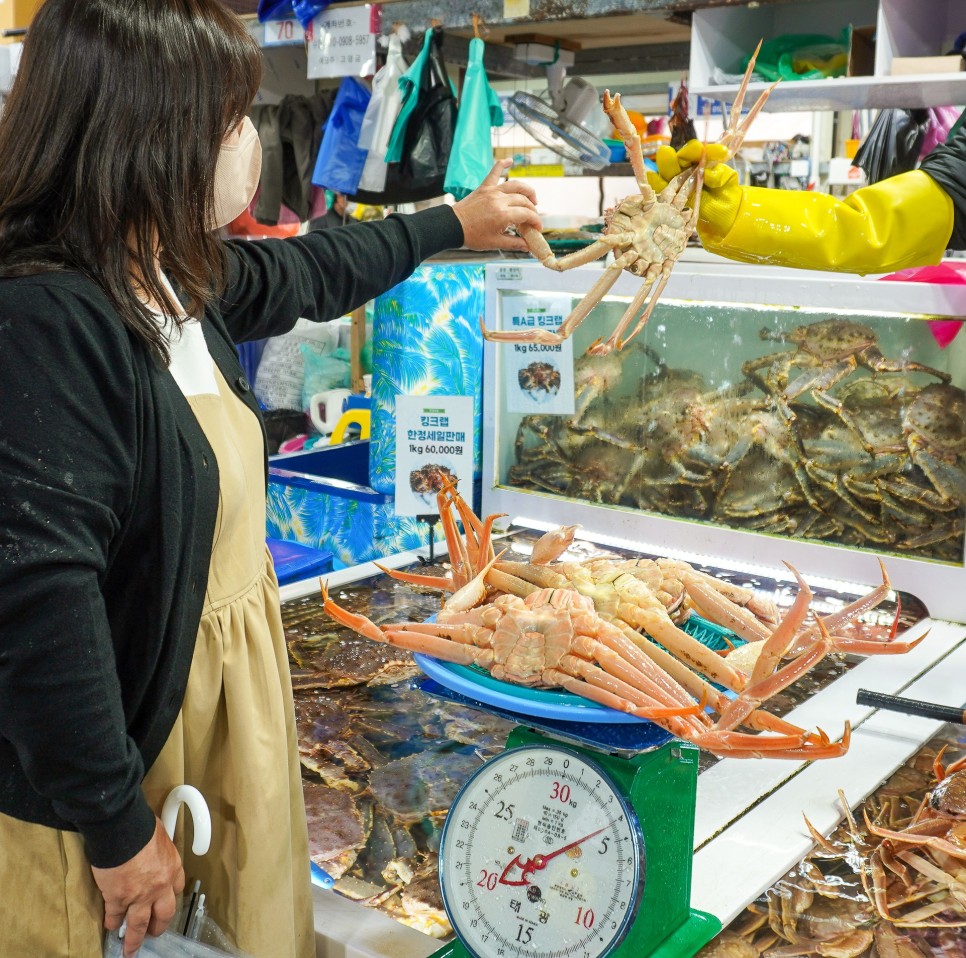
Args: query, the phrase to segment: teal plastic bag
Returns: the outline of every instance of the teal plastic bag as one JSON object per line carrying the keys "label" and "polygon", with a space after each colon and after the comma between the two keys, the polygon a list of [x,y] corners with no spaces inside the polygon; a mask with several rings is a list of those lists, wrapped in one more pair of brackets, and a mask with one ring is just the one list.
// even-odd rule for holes
{"label": "teal plastic bag", "polygon": [[[402,105],[393,129],[385,159],[387,163],[398,163],[402,161],[407,128],[420,96],[421,84],[424,72],[431,67],[429,62],[432,44],[435,36],[439,33],[438,28],[425,31],[423,47],[404,75],[399,80],[399,86],[402,91]],[[452,81],[448,81],[455,97],[456,91]]]}
{"label": "teal plastic bag", "polygon": [[460,200],[479,186],[494,164],[491,136],[491,127],[503,125],[504,115],[498,96],[489,84],[483,64],[484,42],[477,37],[470,41],[468,61],[459,107],[453,145],[446,171],[444,189]]}
{"label": "teal plastic bag", "polygon": [[[852,25],[847,25],[837,37],[813,34],[785,34],[763,42],[755,66],[755,71],[770,81],[814,79],[844,76],[847,72],[849,52],[851,47]],[[750,55],[743,60],[743,68],[747,67]]]}

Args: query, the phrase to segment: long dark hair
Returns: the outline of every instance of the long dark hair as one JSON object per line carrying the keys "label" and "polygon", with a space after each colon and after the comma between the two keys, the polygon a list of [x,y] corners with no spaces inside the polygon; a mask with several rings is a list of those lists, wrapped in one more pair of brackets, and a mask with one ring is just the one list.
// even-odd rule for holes
{"label": "long dark hair", "polygon": [[136,294],[134,280],[172,317],[179,311],[156,272],[154,250],[160,247],[161,266],[183,296],[188,314],[197,316],[225,285],[226,261],[222,245],[210,232],[214,167],[223,138],[246,114],[260,83],[261,56],[243,23],[217,0],[46,0],[30,26],[17,76],[0,121],[0,275],[25,275],[53,269],[77,270],[105,290],[128,327],[159,357],[168,358],[160,328]]}

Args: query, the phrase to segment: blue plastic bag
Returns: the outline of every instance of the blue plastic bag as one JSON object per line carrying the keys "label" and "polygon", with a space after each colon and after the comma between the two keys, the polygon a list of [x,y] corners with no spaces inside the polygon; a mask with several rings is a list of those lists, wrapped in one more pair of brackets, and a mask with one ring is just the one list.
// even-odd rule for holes
{"label": "blue plastic bag", "polygon": [[309,25],[313,19],[330,5],[331,0],[259,0],[257,15],[260,22],[276,19],[282,19],[290,17],[294,14],[298,18],[304,29],[308,29]]}
{"label": "blue plastic bag", "polygon": [[460,200],[479,186],[490,171],[494,161],[490,127],[503,125],[504,115],[498,96],[489,84],[483,64],[484,42],[477,37],[470,41],[468,63],[462,89],[452,149],[446,171],[444,189]]}
{"label": "blue plastic bag", "polygon": [[363,120],[370,98],[370,92],[362,82],[353,77],[346,77],[342,81],[331,112],[327,120],[312,180],[314,185],[350,195],[356,194],[368,151],[357,146]]}

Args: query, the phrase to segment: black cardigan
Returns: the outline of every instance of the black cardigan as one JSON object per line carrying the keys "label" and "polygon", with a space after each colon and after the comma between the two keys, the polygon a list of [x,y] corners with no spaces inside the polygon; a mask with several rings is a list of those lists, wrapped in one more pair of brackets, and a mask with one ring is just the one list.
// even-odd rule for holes
{"label": "black cardigan", "polygon": [[[50,272],[29,277],[0,280],[0,812],[27,821],[81,832],[91,864],[106,868],[127,861],[152,837],[155,817],[142,796],[140,782],[165,742],[181,704],[204,599],[220,484],[214,455],[175,380],[128,331],[99,287],[75,272]],[[202,322],[211,355],[235,391],[257,416],[257,405],[238,362],[234,343],[287,332],[300,316],[321,322],[335,318],[406,278],[425,257],[462,244],[462,227],[449,206],[284,240],[229,244],[230,278],[224,297],[206,312]]]}

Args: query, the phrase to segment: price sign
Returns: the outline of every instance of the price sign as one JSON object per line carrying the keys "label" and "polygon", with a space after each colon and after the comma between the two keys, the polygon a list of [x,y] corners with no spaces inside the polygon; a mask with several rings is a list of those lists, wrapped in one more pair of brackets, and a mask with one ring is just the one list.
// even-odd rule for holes
{"label": "price sign", "polygon": [[266,21],[263,25],[263,46],[268,47],[294,45],[302,46],[305,41],[305,33],[297,20],[289,18]]}
{"label": "price sign", "polygon": [[473,398],[468,396],[413,396],[401,395],[396,398],[396,456],[395,511],[397,515],[406,516],[438,514],[436,495],[446,482],[458,481],[465,496],[471,492],[473,479],[474,433]]}
{"label": "price sign", "polygon": [[[527,342],[500,343],[501,359],[504,367],[508,411],[529,414],[553,414],[574,415],[575,406],[572,339],[559,344],[546,344]],[[505,295],[501,300],[502,328],[509,331],[544,330],[555,331],[572,309],[571,297],[567,294]]]}
{"label": "price sign", "polygon": [[368,76],[376,73],[376,37],[372,27],[372,14],[369,5],[355,7],[330,9],[315,18],[306,32],[306,39],[308,43],[308,61],[307,78],[312,79],[351,76]]}

